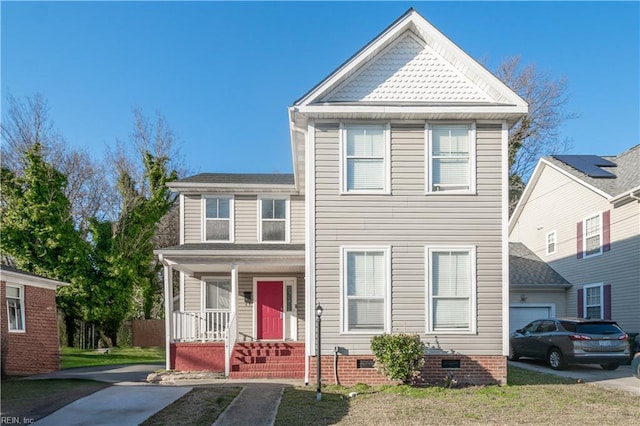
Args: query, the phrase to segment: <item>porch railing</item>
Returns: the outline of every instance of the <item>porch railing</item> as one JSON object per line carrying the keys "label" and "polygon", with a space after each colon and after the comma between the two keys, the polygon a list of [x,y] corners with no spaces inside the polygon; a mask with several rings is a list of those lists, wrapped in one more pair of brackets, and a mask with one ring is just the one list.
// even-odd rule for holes
{"label": "porch railing", "polygon": [[[225,341],[225,337],[231,321],[231,310],[207,310],[203,311],[185,311],[173,312],[173,340],[187,342],[193,341],[212,342],[217,341],[221,342]],[[230,334],[235,336],[235,332]]]}
{"label": "porch railing", "polygon": [[233,313],[230,318],[227,331],[225,337],[225,376],[228,377],[230,376],[231,362],[231,358],[235,344],[237,336],[237,328],[236,313]]}

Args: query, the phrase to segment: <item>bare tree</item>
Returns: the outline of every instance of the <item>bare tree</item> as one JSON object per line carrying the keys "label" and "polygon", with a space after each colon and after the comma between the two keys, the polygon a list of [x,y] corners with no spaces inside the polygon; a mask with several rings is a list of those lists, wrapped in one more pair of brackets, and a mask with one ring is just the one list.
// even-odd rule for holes
{"label": "bare tree", "polygon": [[565,77],[553,78],[533,64],[522,66],[520,57],[506,57],[494,74],[524,99],[529,104],[529,112],[511,130],[509,136],[510,194],[510,212],[515,207],[524,188],[539,159],[543,156],[547,155],[567,152],[571,147],[571,140],[567,138],[562,139],[559,135],[559,127],[568,120],[577,118],[577,114],[565,110],[569,98],[568,91],[568,83]]}
{"label": "bare tree", "polygon": [[2,167],[11,170],[19,176],[24,172],[26,153],[39,143],[42,148],[42,154],[44,159],[67,178],[65,193],[71,204],[71,218],[76,226],[86,235],[89,219],[101,214],[103,206],[109,205],[108,201],[111,190],[105,185],[103,167],[92,160],[86,151],[69,147],[63,137],[58,133],[49,117],[49,110],[47,102],[40,93],[22,100],[9,96],[7,100],[9,106],[1,124],[2,142]]}

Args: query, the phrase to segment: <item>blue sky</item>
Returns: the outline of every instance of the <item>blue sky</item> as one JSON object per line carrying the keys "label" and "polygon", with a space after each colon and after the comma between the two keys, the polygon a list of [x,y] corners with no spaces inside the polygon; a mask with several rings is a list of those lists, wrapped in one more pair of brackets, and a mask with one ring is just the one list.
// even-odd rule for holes
{"label": "blue sky", "polygon": [[634,2],[13,2],[1,2],[1,82],[3,114],[7,93],[19,98],[40,93],[48,100],[53,124],[71,145],[85,147],[94,158],[101,159],[106,146],[114,146],[117,140],[126,140],[132,129],[134,108],[140,108],[147,117],[161,111],[178,138],[186,165],[194,172],[292,172],[287,108],[412,6],[466,52],[492,69],[505,57],[517,55],[554,77],[567,76],[571,100],[566,109],[581,116],[562,127],[561,136],[572,139],[574,153],[614,155],[640,143],[640,68],[640,3]]}

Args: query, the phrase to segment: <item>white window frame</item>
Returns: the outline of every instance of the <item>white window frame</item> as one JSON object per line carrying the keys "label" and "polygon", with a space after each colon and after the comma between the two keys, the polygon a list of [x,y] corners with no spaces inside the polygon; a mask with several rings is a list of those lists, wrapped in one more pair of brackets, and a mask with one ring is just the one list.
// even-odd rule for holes
{"label": "white window frame", "polygon": [[[600,314],[599,318],[593,318],[596,319],[604,319],[604,283],[597,283],[583,286],[583,318],[588,318],[588,307],[594,307],[598,306],[600,309]],[[587,304],[588,298],[588,289],[592,289],[597,287],[599,290],[599,304],[593,304],[589,305]]]}
{"label": "white window frame", "polygon": [[[557,232],[554,230],[546,234],[545,239],[546,255],[551,255],[556,253],[557,249]],[[553,245],[553,249],[551,251],[550,248],[551,243]]]}
{"label": "white window frame", "polygon": [[[391,157],[390,122],[350,122],[340,122],[339,140],[340,152],[340,194],[391,194],[391,176],[390,169]],[[348,189],[348,177],[347,136],[349,127],[374,126],[383,128],[385,146],[383,159],[384,164],[383,189]]]}
{"label": "white window frame", "polygon": [[[340,258],[340,279],[341,301],[340,317],[341,327],[341,334],[362,335],[377,335],[383,333],[391,333],[391,250],[390,246],[342,246],[340,249],[341,253]],[[382,329],[368,329],[349,330],[348,305],[348,259],[348,254],[352,252],[382,252],[384,256],[385,270],[384,311],[384,320]]]}
{"label": "white window frame", "polygon": [[[582,230],[583,258],[588,258],[598,256],[603,253],[603,225],[602,214],[601,212],[593,214],[583,219]],[[592,237],[597,235],[599,239],[599,248],[598,252],[587,254],[587,241],[588,237],[587,232],[587,220],[597,218],[598,222],[598,233],[593,235]]]}
{"label": "white window frame", "polygon": [[[8,332],[13,333],[25,333],[26,331],[25,303],[24,286],[22,285],[7,284],[5,288],[5,294],[7,309],[7,321]],[[16,300],[18,301],[20,310],[20,319],[22,328],[11,329],[11,322],[9,304],[9,299]],[[7,288],[13,288],[18,289],[19,294],[18,298],[8,296]]]}
{"label": "white window frame", "polygon": [[[272,195],[265,194],[265,195],[258,195],[257,212],[257,241],[261,243],[270,244],[285,244],[290,242],[290,230],[291,226],[290,213],[290,196]],[[263,240],[262,225],[263,221],[262,214],[262,204],[264,200],[281,200],[285,201],[285,240],[283,241]],[[267,219],[266,220],[280,221],[283,219]]]}
{"label": "white window frame", "polygon": [[[425,126],[425,193],[428,195],[445,195],[468,194],[476,194],[476,147],[477,143],[476,136],[476,122],[427,122]],[[441,190],[437,191],[433,189],[433,160],[434,160],[432,147],[433,135],[432,137],[433,129],[441,127],[459,128],[466,127],[468,131],[469,143],[469,163],[468,167],[469,185],[469,189]]]}
{"label": "white window frame", "polygon": [[[208,311],[218,311],[225,310],[232,311],[232,304],[236,303],[232,298],[232,284],[230,276],[203,276],[201,279],[201,309],[203,312]],[[207,308],[207,283],[212,281],[225,281],[229,282],[230,287],[229,298],[229,309],[211,308]]]}
{"label": "white window frame", "polygon": [[[220,242],[233,243],[235,238],[234,233],[235,226],[234,225],[234,216],[235,200],[232,195],[204,195],[202,198],[201,212],[202,216],[202,235],[201,237],[203,242]],[[207,200],[212,199],[225,199],[229,200],[229,219],[223,219],[229,221],[229,240],[207,240],[207,225],[208,221],[221,220],[218,218],[207,218]]]}
{"label": "white window frame", "polygon": [[[475,334],[477,329],[476,307],[477,293],[476,246],[425,246],[425,258],[426,302],[425,306],[426,332],[428,334],[434,333],[441,334]],[[434,295],[433,294],[432,265],[433,253],[442,251],[457,252],[469,252],[471,285],[469,297],[469,327],[465,329],[459,329],[435,328],[432,320]]]}

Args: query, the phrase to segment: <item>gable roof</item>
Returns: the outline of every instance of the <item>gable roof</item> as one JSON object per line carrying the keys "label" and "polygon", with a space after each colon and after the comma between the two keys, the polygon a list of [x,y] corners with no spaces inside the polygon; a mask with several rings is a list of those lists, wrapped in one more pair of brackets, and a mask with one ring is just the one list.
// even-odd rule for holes
{"label": "gable roof", "polygon": [[294,103],[295,110],[306,115],[322,111],[347,112],[358,106],[363,113],[376,111],[376,107],[386,106],[385,112],[393,114],[393,107],[404,108],[403,113],[407,113],[406,107],[412,107],[415,113],[424,114],[428,113],[439,114],[444,118],[460,118],[441,114],[479,113],[490,114],[491,110],[514,123],[527,109],[526,102],[428,22],[414,8],[408,11],[327,77]]}
{"label": "gable roof", "polygon": [[0,263],[0,280],[9,284],[25,285],[56,290],[57,287],[68,286],[69,283],[64,282],[47,278],[9,266]]}
{"label": "gable roof", "polygon": [[579,184],[593,191],[612,203],[628,197],[632,192],[636,198],[640,193],[640,145],[636,145],[616,156],[572,155],[558,155],[546,156],[540,159],[509,221],[509,233],[517,221],[533,190],[545,168],[550,167],[563,174]]}
{"label": "gable roof", "polygon": [[546,287],[569,288],[573,286],[558,273],[536,255],[527,247],[523,244],[518,242],[509,242],[509,282],[511,288],[518,287]]}
{"label": "gable roof", "polygon": [[276,192],[278,191],[291,192],[295,191],[295,182],[293,174],[265,173],[201,173],[166,184],[170,189],[183,192],[192,191],[207,191],[212,190],[219,191],[223,190],[246,191],[254,191]]}

